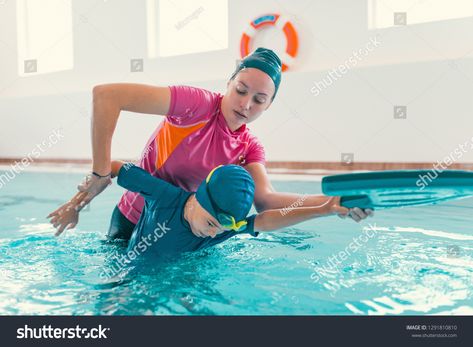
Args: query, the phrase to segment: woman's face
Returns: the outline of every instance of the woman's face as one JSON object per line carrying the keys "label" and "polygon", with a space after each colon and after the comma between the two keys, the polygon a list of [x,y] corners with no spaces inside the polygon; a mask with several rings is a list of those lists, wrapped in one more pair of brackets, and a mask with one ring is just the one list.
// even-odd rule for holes
{"label": "woman's face", "polygon": [[227,91],[222,101],[222,111],[225,117],[227,123],[232,131],[238,129],[241,125],[252,122],[260,116],[270,105],[272,101],[271,99],[275,92],[275,87],[271,78],[265,73],[258,69],[252,68],[245,68],[238,73],[235,78],[227,83]]}

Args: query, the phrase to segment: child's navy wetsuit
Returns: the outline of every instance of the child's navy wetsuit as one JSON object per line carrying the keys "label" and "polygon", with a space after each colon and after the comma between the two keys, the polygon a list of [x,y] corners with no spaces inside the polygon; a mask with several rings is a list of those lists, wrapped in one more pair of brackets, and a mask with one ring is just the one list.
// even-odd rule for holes
{"label": "child's navy wetsuit", "polygon": [[184,206],[189,197],[194,193],[188,192],[150,174],[146,171],[134,165],[127,163],[122,166],[119,172],[117,183],[124,188],[141,194],[145,200],[145,205],[139,221],[135,227],[127,249],[159,255],[175,254],[203,249],[220,243],[237,234],[246,233],[257,237],[259,233],[254,231],[254,221],[256,214],[246,218],[247,226],[244,231],[238,232],[230,230],[217,235],[213,238],[209,237],[198,237],[193,234],[189,224],[184,218]]}

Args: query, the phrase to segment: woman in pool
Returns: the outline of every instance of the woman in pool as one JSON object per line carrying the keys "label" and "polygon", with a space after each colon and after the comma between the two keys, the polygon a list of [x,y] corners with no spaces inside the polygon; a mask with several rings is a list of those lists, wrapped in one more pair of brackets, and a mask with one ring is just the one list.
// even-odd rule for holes
{"label": "woman in pool", "polygon": [[[276,192],[270,183],[265,167],[265,153],[262,145],[255,136],[251,135],[246,125],[257,119],[270,106],[276,95],[281,81],[281,61],[272,50],[259,48],[242,60],[228,81],[225,95],[198,88],[186,86],[159,87],[135,84],[111,84],[96,86],[93,91],[92,145],[93,151],[93,171],[79,187],[79,191],[88,193],[82,204],[87,204],[111,183],[111,144],[114,131],[121,110],[143,113],[166,115],[148,141],[138,165],[152,175],[189,191],[195,191],[200,183],[215,166],[223,164],[234,164],[242,166],[249,172],[255,183],[254,205],[258,211],[288,207],[296,201],[302,201],[304,207],[319,206],[328,201],[330,197],[319,195],[306,195]],[[135,192],[126,191],[112,213],[108,237],[129,239],[143,209],[144,199]],[[372,214],[371,210],[352,208],[347,214],[357,222]]]}

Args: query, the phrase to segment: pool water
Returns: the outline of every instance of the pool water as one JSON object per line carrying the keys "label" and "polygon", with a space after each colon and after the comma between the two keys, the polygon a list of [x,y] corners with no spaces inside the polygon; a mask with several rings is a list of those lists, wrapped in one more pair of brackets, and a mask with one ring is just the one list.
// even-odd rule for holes
{"label": "pool water", "polygon": [[[104,242],[112,209],[123,191],[116,183],[95,200],[89,209],[81,213],[80,222],[76,230],[68,231],[57,239],[45,216],[73,195],[82,175],[75,173],[43,173],[23,172],[0,189],[0,315],[64,314],[69,315],[295,315],[450,314],[473,314],[473,199],[460,200],[434,206],[378,211],[375,217],[360,223],[333,217],[318,218],[280,231],[261,234],[258,238],[243,236],[231,239],[211,249],[185,255],[172,261],[157,263],[149,262],[132,267],[126,267],[116,276],[107,279],[100,275],[125,249],[123,244]],[[320,182],[274,181],[276,190],[306,193],[320,193]]]}

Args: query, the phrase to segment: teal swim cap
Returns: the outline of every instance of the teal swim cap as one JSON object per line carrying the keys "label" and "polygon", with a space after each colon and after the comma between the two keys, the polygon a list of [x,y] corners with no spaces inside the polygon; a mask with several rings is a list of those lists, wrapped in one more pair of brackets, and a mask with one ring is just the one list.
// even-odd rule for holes
{"label": "teal swim cap", "polygon": [[216,219],[227,230],[241,231],[246,229],[246,217],[250,210],[253,203],[255,187],[254,182],[250,174],[242,167],[235,165],[222,165],[213,169],[199,187],[196,193],[196,198],[200,205]]}
{"label": "teal swim cap", "polygon": [[235,71],[231,76],[230,80],[234,79],[238,72],[245,68],[255,68],[260,70],[264,72],[271,78],[274,83],[275,87],[275,92],[271,100],[273,100],[278,90],[281,80],[282,66],[281,61],[277,54],[273,51],[267,48],[259,47],[255,51],[244,58],[240,61]]}

